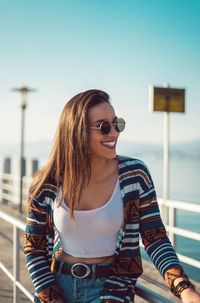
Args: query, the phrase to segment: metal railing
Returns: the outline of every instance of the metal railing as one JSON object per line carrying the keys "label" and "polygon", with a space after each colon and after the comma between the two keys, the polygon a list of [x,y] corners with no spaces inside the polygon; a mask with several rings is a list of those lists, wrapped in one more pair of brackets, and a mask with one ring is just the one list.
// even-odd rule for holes
{"label": "metal railing", "polygon": [[[200,241],[200,233],[195,232],[180,228],[176,226],[176,210],[184,210],[189,212],[198,213],[200,214],[200,205],[196,204],[179,201],[173,200],[166,200],[159,198],[158,202],[161,209],[161,215],[162,213],[162,208],[168,209],[168,219],[165,225],[167,231],[169,236],[170,241],[171,241],[173,246],[176,247],[176,236],[182,236],[193,240]],[[5,201],[13,205],[19,206],[19,184],[20,180],[18,175],[7,174],[3,173],[0,182],[0,201]],[[183,262],[187,264],[195,267],[200,268],[200,261],[191,258],[182,254],[178,254],[179,259]],[[26,177],[26,175],[23,179],[23,205],[26,205],[27,201],[27,197],[28,189],[31,183],[32,179],[31,177]]]}
{"label": "metal railing", "polygon": [[[4,202],[9,203],[12,205],[19,206],[20,202],[20,195],[19,191],[20,179],[19,175],[10,174],[4,173],[1,174],[0,185],[0,201],[6,201]],[[25,204],[27,200],[27,197],[28,189],[31,183],[32,179],[32,177],[23,176],[23,203]]]}
{"label": "metal railing", "polygon": [[[19,303],[19,291],[21,290],[28,299],[32,302],[34,302],[33,296],[22,284],[21,285],[19,271],[20,273],[19,263],[20,265],[19,254],[20,249],[19,244],[19,232],[20,230],[24,231],[25,227],[25,226],[24,222],[20,221],[9,215],[4,212],[0,211],[0,219],[4,220],[8,223],[12,224],[13,228],[13,274],[8,270],[4,264],[0,261],[0,270],[2,270],[12,282],[13,284],[13,303]],[[166,297],[162,296],[146,287],[145,287],[140,284],[138,284],[136,288],[136,295],[139,297],[152,303],[172,303],[172,301],[168,300]]]}
{"label": "metal railing", "polygon": [[139,284],[139,286],[137,283],[136,290],[136,296],[137,296],[147,301],[147,302],[154,303],[172,303],[174,302],[165,297],[161,295],[160,294],[153,291],[149,288],[147,288]]}
{"label": "metal railing", "polygon": [[[180,235],[200,242],[200,234],[195,232],[180,228],[176,226],[176,210],[183,210],[196,213],[200,213],[200,205],[178,201],[170,200],[164,200],[159,198],[158,201],[161,209],[163,206],[168,208],[168,221],[166,227],[170,240],[175,247],[176,241],[176,236]],[[19,245],[17,240],[20,230],[24,230],[24,223],[0,211],[0,218],[8,222],[13,225],[13,275],[6,269],[5,265],[0,262],[0,269],[10,278],[13,283],[13,302],[18,303],[19,295],[19,288],[33,303],[33,297],[29,291],[20,283],[19,278]],[[5,201],[12,205],[19,205],[19,197],[18,193],[19,183],[19,177],[8,174],[3,174],[0,181],[0,201]],[[138,296],[150,302],[155,303],[171,303],[168,299],[137,283],[136,293]],[[186,264],[191,265],[197,268],[200,268],[200,261],[191,258],[182,254],[178,254],[179,259]],[[27,200],[27,196],[28,188],[31,182],[31,177],[23,177],[23,191],[24,205]]]}
{"label": "metal railing", "polygon": [[19,290],[21,290],[30,301],[33,302],[33,297],[31,293],[20,283],[20,274],[19,276],[20,270],[19,266],[20,262],[20,259],[19,254],[20,250],[19,239],[19,232],[20,230],[24,231],[25,229],[25,223],[19,220],[18,220],[4,212],[0,211],[0,218],[13,226],[13,274],[8,270],[4,264],[0,261],[0,268],[7,276],[13,283],[13,303],[19,303]]}
{"label": "metal railing", "polygon": [[[183,210],[188,212],[199,213],[200,215],[200,205],[198,204],[189,203],[180,201],[172,200],[166,200],[159,198],[158,201],[160,207],[164,206],[168,208],[169,213],[168,218],[168,224],[165,225],[167,231],[169,235],[169,238],[172,243],[173,246],[176,247],[176,236],[180,236],[188,238],[193,240],[200,241],[200,233],[195,232],[180,228],[176,226],[176,211],[179,210]],[[189,265],[196,267],[196,268],[200,268],[200,261],[194,259],[184,255],[177,253],[178,256],[180,260],[181,261]]]}

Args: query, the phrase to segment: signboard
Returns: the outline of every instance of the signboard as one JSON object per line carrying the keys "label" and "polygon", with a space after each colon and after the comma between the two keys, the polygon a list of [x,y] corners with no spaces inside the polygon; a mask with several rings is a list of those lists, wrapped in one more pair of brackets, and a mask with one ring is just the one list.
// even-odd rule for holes
{"label": "signboard", "polygon": [[185,111],[185,89],[181,89],[166,87],[155,87],[151,86],[150,89],[150,108],[152,111],[171,112],[179,112],[184,113]]}

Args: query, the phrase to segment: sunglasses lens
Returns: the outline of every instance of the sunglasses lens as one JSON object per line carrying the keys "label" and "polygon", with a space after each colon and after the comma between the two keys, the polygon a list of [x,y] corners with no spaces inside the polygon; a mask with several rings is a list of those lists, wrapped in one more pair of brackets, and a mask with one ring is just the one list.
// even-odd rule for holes
{"label": "sunglasses lens", "polygon": [[118,132],[122,132],[125,128],[125,120],[122,118],[117,118],[116,121],[116,129]]}
{"label": "sunglasses lens", "polygon": [[101,133],[105,135],[109,134],[109,133],[111,129],[111,124],[107,121],[102,121],[101,125],[100,126]]}

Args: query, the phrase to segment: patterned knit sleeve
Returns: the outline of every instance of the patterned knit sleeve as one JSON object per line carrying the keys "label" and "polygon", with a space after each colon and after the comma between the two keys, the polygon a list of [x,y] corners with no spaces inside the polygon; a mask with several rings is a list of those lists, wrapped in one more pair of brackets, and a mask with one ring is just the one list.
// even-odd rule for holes
{"label": "patterned knit sleeve", "polygon": [[27,219],[25,233],[25,244],[24,248],[25,258],[26,263],[29,273],[34,285],[36,292],[37,299],[36,302],[51,302],[56,299],[60,298],[59,291],[54,277],[50,269],[50,263],[48,257],[48,253],[47,244],[49,236],[49,229],[47,223],[47,206],[44,202],[40,202],[36,199],[32,199],[31,205],[29,209]]}
{"label": "patterned knit sleeve", "polygon": [[141,166],[139,194],[140,200],[140,231],[145,250],[154,264],[161,274],[165,279],[170,288],[171,284],[171,279],[168,277],[175,275],[179,276],[184,273],[177,256],[175,251],[170,242],[166,234],[166,231],[160,216],[160,213],[157,201],[156,193],[152,179],[148,169],[145,164],[142,163]]}

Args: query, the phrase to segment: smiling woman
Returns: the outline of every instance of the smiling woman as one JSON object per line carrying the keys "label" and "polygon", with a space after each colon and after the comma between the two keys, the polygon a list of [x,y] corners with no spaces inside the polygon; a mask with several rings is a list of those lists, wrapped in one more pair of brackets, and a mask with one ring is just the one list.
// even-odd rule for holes
{"label": "smiling woman", "polygon": [[88,114],[88,118],[90,126],[90,152],[92,156],[90,160],[94,160],[96,157],[104,159],[103,162],[106,159],[114,159],[116,155],[116,145],[119,134],[119,131],[117,127],[117,120],[114,109],[110,103],[104,102],[93,107],[89,109]]}
{"label": "smiling woman", "polygon": [[160,217],[153,181],[147,167],[141,160],[116,155],[116,146],[119,135],[125,128],[125,122],[123,118],[118,118],[113,107],[110,102],[108,94],[99,90],[92,89],[81,93],[75,96],[67,103],[62,111],[52,151],[47,163],[36,175],[30,188],[25,239],[25,247],[26,263],[35,287],[35,302],[80,303],[109,303],[113,302],[130,303],[134,302],[136,280],[142,273],[142,264],[140,254],[139,240],[141,236],[145,248],[156,267],[164,277],[172,292],[186,303],[192,302],[199,303],[200,297],[184,272],[173,248],[170,243]]}

